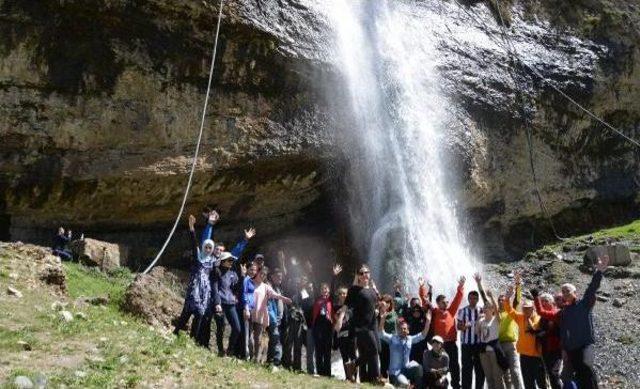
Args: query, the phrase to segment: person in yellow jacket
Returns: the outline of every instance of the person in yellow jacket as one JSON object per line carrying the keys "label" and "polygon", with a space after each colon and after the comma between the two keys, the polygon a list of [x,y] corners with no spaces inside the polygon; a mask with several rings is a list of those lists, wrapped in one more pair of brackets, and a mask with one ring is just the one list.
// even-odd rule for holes
{"label": "person in yellow jacket", "polygon": [[513,295],[514,291],[513,287],[510,287],[503,302],[503,306],[505,311],[513,320],[518,326],[518,339],[516,345],[517,350],[520,355],[520,362],[523,381],[525,389],[536,389],[536,383],[538,388],[543,389],[547,389],[547,384],[546,375],[543,362],[541,356],[541,348],[537,340],[536,334],[540,325],[540,318],[535,312],[533,302],[529,300],[524,300],[522,304],[522,312],[515,311],[511,305],[510,300]]}

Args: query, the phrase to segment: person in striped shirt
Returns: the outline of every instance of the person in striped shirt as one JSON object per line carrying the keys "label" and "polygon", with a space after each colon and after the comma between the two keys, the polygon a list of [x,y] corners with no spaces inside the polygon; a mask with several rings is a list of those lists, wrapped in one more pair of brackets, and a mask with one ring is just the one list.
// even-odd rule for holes
{"label": "person in striped shirt", "polygon": [[469,305],[459,310],[457,317],[457,328],[461,333],[460,342],[461,340],[461,367],[462,389],[471,389],[473,380],[473,375],[475,372],[475,389],[483,389],[485,379],[479,356],[481,349],[481,342],[480,338],[475,330],[476,323],[479,319],[482,312],[481,308],[477,306],[479,299],[479,293],[476,291],[469,291],[468,298]]}

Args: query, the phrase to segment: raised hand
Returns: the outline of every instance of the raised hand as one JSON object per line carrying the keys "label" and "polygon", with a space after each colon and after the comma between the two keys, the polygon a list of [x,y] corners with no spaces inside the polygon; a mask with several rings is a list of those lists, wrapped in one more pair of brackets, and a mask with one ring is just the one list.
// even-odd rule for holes
{"label": "raised hand", "polygon": [[608,265],[609,265],[610,259],[608,255],[604,255],[604,256],[598,258],[598,259],[595,265],[596,270],[603,272],[607,269]]}
{"label": "raised hand", "polygon": [[419,287],[422,287],[425,283],[424,279],[423,277],[419,277],[418,280]]}
{"label": "raised hand", "polygon": [[240,264],[240,272],[242,276],[245,276],[247,272],[247,268],[246,264]]}
{"label": "raised hand", "polygon": [[466,282],[466,278],[465,276],[461,276],[458,280],[458,283],[460,287],[464,286],[465,282]]}
{"label": "raised hand", "polygon": [[510,299],[514,294],[514,287],[510,285],[509,285],[507,289],[506,295],[505,295],[507,299]]}
{"label": "raised hand", "polygon": [[245,239],[248,240],[249,240],[255,236],[256,234],[256,232],[255,228],[252,227],[244,231]]}
{"label": "raised hand", "polygon": [[216,313],[220,313],[222,312],[222,308],[221,305],[217,304],[215,307],[215,311]]}
{"label": "raised hand", "polygon": [[333,274],[334,276],[338,276],[342,271],[342,266],[340,264],[336,264],[335,266],[334,264],[332,271],[333,269]]}
{"label": "raised hand", "polygon": [[190,231],[195,231],[195,229],[196,219],[194,215],[189,215],[188,222],[189,227]]}
{"label": "raised hand", "polygon": [[474,273],[473,277],[477,284],[480,284],[482,281],[482,277],[480,273],[479,272],[475,272],[477,273]]}
{"label": "raised hand", "polygon": [[521,271],[517,270],[515,271],[514,272],[514,281],[516,285],[521,285],[522,281],[522,278]]}

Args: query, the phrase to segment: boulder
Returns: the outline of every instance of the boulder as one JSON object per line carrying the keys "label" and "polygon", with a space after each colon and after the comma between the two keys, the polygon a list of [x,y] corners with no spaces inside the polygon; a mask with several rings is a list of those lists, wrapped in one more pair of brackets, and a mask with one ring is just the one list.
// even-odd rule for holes
{"label": "boulder", "polygon": [[591,266],[596,262],[598,257],[608,255],[610,260],[609,265],[614,266],[627,266],[631,264],[631,254],[628,247],[620,244],[614,245],[603,245],[590,247],[586,252],[583,259],[584,265]]}
{"label": "boulder", "polygon": [[34,387],[33,383],[29,377],[23,376],[16,376],[14,380],[13,385],[15,388],[24,389],[29,389]]}
{"label": "boulder", "polygon": [[170,272],[163,267],[154,267],[150,273],[138,275],[128,288],[125,294],[122,306],[123,310],[129,312],[142,318],[148,323],[152,325],[162,325],[167,327],[171,326],[173,319],[179,315],[181,311],[184,299],[180,294],[183,289],[183,285],[179,278],[174,274]]}
{"label": "boulder", "polygon": [[24,295],[19,290],[11,286],[10,285],[7,289],[7,293],[10,295],[12,295],[18,298],[20,298]]}
{"label": "boulder", "polygon": [[74,257],[78,258],[81,262],[91,266],[96,266],[103,270],[111,270],[120,267],[121,263],[125,263],[126,261],[128,250],[126,246],[97,240],[95,239],[86,238],[86,239],[71,241],[71,247]]}

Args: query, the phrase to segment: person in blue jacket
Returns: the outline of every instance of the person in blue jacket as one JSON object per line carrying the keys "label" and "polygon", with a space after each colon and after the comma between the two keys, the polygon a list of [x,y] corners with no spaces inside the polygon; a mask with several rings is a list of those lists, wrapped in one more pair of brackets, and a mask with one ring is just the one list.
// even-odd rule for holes
{"label": "person in blue jacket", "polygon": [[[220,264],[213,272],[213,287],[215,299],[213,302],[215,315],[216,329],[216,340],[219,356],[230,355],[238,357],[238,344],[240,337],[241,330],[237,307],[239,300],[237,297],[238,286],[242,285],[241,267],[233,265],[238,258],[227,252],[222,252],[219,258]],[[226,353],[224,349],[223,341],[225,325],[225,317],[231,328],[231,332]]]}
{"label": "person in blue jacket", "polygon": [[203,336],[203,328],[205,324],[205,317],[209,308],[212,295],[210,279],[210,273],[214,266],[214,260],[213,253],[214,243],[209,239],[205,240],[199,250],[195,230],[196,219],[193,215],[189,215],[189,230],[191,241],[192,255],[190,277],[186,293],[185,300],[182,312],[175,325],[174,333],[178,334],[180,330],[184,330],[189,319],[193,316],[190,334],[200,346],[208,347],[208,339]]}
{"label": "person in blue jacket", "polygon": [[[598,387],[597,378],[593,369],[594,355],[594,331],[592,310],[596,301],[596,293],[600,286],[605,271],[609,263],[609,256],[603,256],[597,260],[594,266],[595,270],[591,281],[582,298],[578,299],[575,286],[567,283],[560,286],[563,297],[564,305],[560,313],[560,333],[562,346],[564,353],[564,369],[569,369],[574,372],[578,387],[581,389]],[[570,375],[563,371],[563,380],[568,381]]]}

